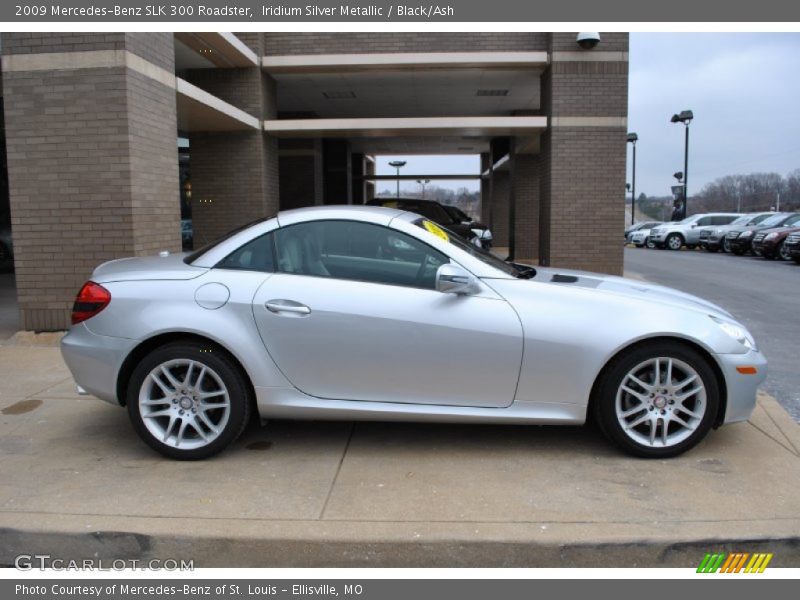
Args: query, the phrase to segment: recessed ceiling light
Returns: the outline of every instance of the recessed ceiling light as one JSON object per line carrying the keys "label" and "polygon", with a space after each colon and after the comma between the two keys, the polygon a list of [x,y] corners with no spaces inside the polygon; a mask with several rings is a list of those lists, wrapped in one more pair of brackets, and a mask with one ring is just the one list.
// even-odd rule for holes
{"label": "recessed ceiling light", "polygon": [[510,90],[507,89],[480,89],[476,91],[476,96],[493,96],[497,97],[502,96],[507,96]]}
{"label": "recessed ceiling light", "polygon": [[355,93],[351,91],[333,91],[329,92],[323,92],[323,96],[327,99],[351,99],[356,97]]}

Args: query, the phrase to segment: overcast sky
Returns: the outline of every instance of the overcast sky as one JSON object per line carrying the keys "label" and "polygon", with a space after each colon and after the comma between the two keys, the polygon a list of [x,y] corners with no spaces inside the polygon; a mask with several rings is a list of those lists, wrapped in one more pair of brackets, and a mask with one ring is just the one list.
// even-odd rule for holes
{"label": "overcast sky", "polygon": [[[670,195],[670,185],[675,184],[672,174],[683,169],[684,127],[668,122],[672,114],[685,109],[692,109],[696,117],[690,126],[689,193],[695,193],[706,183],[727,174],[774,170],[783,175],[800,165],[800,34],[692,33],[632,33],[630,39],[629,130],[637,132],[640,139],[637,146],[637,194]],[[442,172],[477,172],[477,157],[402,157],[410,162],[403,170],[409,173]],[[378,174],[395,173],[386,163],[396,157],[378,157]],[[441,182],[442,187],[478,186],[476,182]],[[631,157],[628,151],[628,178],[630,182]],[[377,189],[393,187],[381,181]],[[410,182],[403,187],[414,188]]]}

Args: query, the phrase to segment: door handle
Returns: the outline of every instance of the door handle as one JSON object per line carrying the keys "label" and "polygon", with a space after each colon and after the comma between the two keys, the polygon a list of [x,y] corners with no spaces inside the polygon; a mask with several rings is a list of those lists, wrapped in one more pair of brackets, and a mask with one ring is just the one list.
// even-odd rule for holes
{"label": "door handle", "polygon": [[311,310],[309,307],[293,301],[287,300],[270,300],[265,303],[265,307],[271,312],[276,313],[284,312],[300,314],[310,314]]}

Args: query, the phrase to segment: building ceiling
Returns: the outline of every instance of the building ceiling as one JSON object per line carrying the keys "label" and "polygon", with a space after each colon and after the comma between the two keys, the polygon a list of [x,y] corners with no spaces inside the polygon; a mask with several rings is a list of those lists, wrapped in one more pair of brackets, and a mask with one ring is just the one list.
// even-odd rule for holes
{"label": "building ceiling", "polygon": [[537,70],[525,69],[487,69],[455,68],[414,71],[372,71],[337,73],[308,73],[276,74],[278,111],[292,115],[307,115],[321,118],[370,117],[490,116],[509,116],[519,111],[528,112],[540,109],[540,78]]}

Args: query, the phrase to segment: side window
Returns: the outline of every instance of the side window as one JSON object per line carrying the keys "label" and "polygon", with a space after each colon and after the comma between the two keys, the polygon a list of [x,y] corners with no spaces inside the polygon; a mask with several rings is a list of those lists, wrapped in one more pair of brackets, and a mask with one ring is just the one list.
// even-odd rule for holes
{"label": "side window", "polygon": [[738,217],[734,216],[718,216],[713,218],[713,225],[725,225],[729,224],[734,221]]}
{"label": "side window", "polygon": [[713,217],[706,216],[706,217],[699,218],[697,222],[697,226],[707,226],[712,224],[713,222]]}
{"label": "side window", "polygon": [[446,256],[422,242],[401,232],[382,226],[354,221],[337,220],[303,223],[279,229],[275,233],[277,268],[279,272],[434,289],[436,269],[450,260]]}
{"label": "side window", "polygon": [[274,262],[273,243],[273,238],[272,233],[267,233],[245,244],[218,263],[215,268],[258,271],[265,272],[274,272],[275,268]]}

